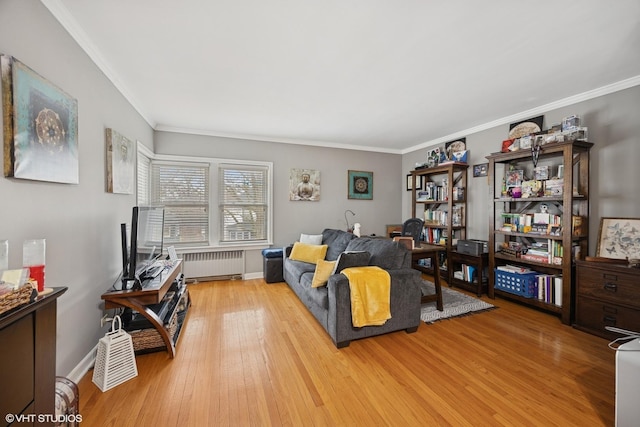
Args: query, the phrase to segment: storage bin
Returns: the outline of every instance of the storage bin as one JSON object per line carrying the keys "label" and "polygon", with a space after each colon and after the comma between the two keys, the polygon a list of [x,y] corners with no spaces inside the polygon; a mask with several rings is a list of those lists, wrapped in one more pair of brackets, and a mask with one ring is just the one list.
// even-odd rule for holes
{"label": "storage bin", "polygon": [[283,249],[279,248],[271,248],[262,250],[263,260],[263,270],[264,278],[266,283],[275,283],[284,281],[283,276]]}
{"label": "storage bin", "polygon": [[500,290],[528,298],[532,298],[537,296],[537,273],[534,272],[521,274],[517,273],[513,273],[497,269],[495,269],[495,279],[494,288]]}

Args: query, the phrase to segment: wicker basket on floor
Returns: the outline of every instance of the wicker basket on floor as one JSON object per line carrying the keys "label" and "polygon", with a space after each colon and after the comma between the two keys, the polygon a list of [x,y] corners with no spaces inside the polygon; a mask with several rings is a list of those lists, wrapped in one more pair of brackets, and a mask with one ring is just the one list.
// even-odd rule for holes
{"label": "wicker basket on floor", "polygon": [[[148,329],[138,330],[129,332],[133,341],[133,346],[135,351],[141,351],[161,348],[165,346],[164,340],[158,331],[152,327]],[[168,328],[169,336],[173,339],[178,327],[178,318],[177,313],[171,318]]]}

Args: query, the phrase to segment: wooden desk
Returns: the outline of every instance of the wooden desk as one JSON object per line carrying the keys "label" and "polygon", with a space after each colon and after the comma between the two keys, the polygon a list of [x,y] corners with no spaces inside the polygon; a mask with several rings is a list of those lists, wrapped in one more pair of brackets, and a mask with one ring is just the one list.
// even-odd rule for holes
{"label": "wooden desk", "polygon": [[[173,358],[176,352],[176,343],[174,337],[171,336],[166,324],[165,319],[161,319],[148,305],[156,304],[162,301],[173,283],[176,279],[181,271],[182,260],[178,260],[171,268],[161,273],[154,279],[144,284],[143,290],[111,290],[102,294],[101,298],[104,300],[105,309],[109,309],[125,307],[138,312],[148,320],[158,332],[162,338],[170,357]],[[185,288],[184,292],[188,292]]]}
{"label": "wooden desk", "polygon": [[412,268],[420,271],[423,273],[431,274],[431,270],[419,265],[419,260],[426,259],[430,259],[433,270],[433,277],[435,290],[435,294],[429,295],[423,295],[421,299],[421,303],[431,302],[436,301],[436,306],[439,311],[443,311],[442,289],[441,288],[439,264],[439,254],[445,250],[444,246],[435,245],[431,244],[421,243],[420,247],[412,248]]}

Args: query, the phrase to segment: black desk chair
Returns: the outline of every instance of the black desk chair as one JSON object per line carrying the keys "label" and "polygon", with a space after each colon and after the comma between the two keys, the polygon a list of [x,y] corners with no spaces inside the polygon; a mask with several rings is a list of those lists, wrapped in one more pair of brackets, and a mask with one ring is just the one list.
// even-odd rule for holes
{"label": "black desk chair", "polygon": [[424,225],[424,221],[419,218],[410,218],[403,223],[402,230],[402,236],[412,236],[416,247],[420,246],[420,238],[422,234]]}

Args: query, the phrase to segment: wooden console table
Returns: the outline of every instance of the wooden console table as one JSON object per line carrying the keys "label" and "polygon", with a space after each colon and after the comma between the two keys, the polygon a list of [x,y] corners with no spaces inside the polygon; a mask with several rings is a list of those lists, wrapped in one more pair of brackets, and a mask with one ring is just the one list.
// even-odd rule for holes
{"label": "wooden console table", "polygon": [[[0,411],[3,417],[10,415],[22,415],[55,414],[56,341],[57,298],[66,292],[67,287],[55,287],[51,293],[37,297],[35,301],[0,315],[0,341],[2,348],[0,355],[0,382],[3,386],[0,392]],[[45,420],[41,425],[53,425],[53,420]],[[31,420],[31,425],[36,424]],[[7,417],[5,424],[9,421]]]}
{"label": "wooden console table", "polygon": [[[421,271],[422,273],[429,274],[433,271],[433,277],[435,290],[435,294],[429,295],[423,295],[421,299],[421,303],[436,302],[436,306],[439,311],[443,311],[442,289],[441,288],[439,262],[439,254],[447,249],[442,246],[424,243],[421,243],[421,245],[412,249],[412,268]],[[430,259],[433,270],[420,265],[419,261],[423,259]]]}
{"label": "wooden console table", "polygon": [[[173,266],[159,274],[156,278],[145,283],[142,290],[113,290],[105,292],[101,297],[105,302],[105,309],[111,309],[124,307],[138,312],[148,320],[159,333],[171,358],[175,357],[176,349],[176,343],[173,336],[171,336],[166,324],[165,319],[159,317],[149,306],[161,302],[180,273],[182,266],[182,260],[177,260]],[[184,292],[188,292],[185,288]]]}

